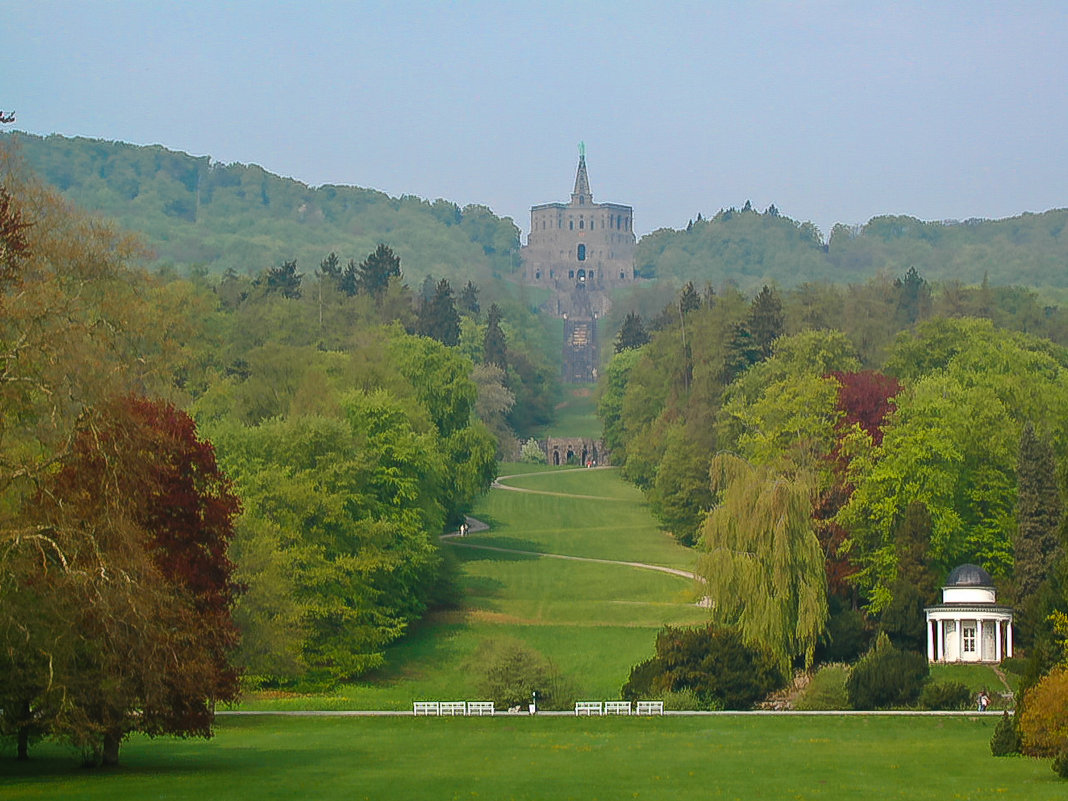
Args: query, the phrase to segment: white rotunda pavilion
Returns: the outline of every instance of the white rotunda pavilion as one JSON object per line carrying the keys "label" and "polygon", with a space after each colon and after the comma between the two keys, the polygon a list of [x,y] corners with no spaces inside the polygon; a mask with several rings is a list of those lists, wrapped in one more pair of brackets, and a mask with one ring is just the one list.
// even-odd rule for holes
{"label": "white rotunda pavilion", "polygon": [[943,590],[943,602],[925,609],[927,622],[928,658],[930,662],[999,662],[1005,657],[1012,656],[1012,608],[996,605],[996,591],[991,577],[984,569],[972,564],[964,564],[954,569],[949,575]]}

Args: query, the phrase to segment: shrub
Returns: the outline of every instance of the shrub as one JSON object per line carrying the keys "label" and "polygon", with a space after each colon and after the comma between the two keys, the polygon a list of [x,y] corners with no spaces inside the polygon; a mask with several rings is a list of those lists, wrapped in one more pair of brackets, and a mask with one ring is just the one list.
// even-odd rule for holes
{"label": "shrub", "polygon": [[[693,690],[688,688],[676,691],[668,691],[660,694],[660,699],[663,700],[665,710],[676,711],[690,711],[700,709],[708,709],[708,705],[703,705]],[[713,706],[714,709],[722,707]]]}
{"label": "shrub", "polygon": [[1062,778],[1068,779],[1068,749],[1059,752],[1052,764],[1052,768],[1055,773]]}
{"label": "shrub", "polygon": [[658,658],[654,657],[632,667],[628,680],[621,689],[621,699],[633,701],[651,699],[654,693],[653,683],[662,672],[662,666]]}
{"label": "shrub", "polygon": [[547,709],[566,709],[573,705],[576,693],[572,682],[560,674],[555,665],[538,652],[518,640],[506,638],[495,640],[484,641],[476,651],[469,667],[479,675],[478,689],[499,707],[525,706],[531,702],[533,692],[537,691],[539,707]]}
{"label": "shrub", "polygon": [[885,633],[880,633],[873,648],[854,666],[846,683],[850,703],[854,709],[865,710],[911,705],[919,697],[929,670],[926,657],[920,653],[900,650],[894,647]]}
{"label": "shrub", "polygon": [[747,709],[771,692],[784,686],[785,680],[771,654],[761,649],[745,645],[736,629],[711,626],[700,628],[681,628],[665,627],[657,636],[655,657],[634,667],[621,693],[625,699],[653,698],[689,690],[697,700],[696,709]]}
{"label": "shrub", "polygon": [[546,463],[548,459],[535,438],[530,438],[524,442],[521,449],[520,458],[522,462],[529,463]]}
{"label": "shrub", "polygon": [[794,709],[805,711],[832,710],[845,710],[850,708],[846,684],[850,671],[849,665],[834,663],[821,666],[813,676],[808,685],[794,704]]}
{"label": "shrub", "polygon": [[1005,710],[996,727],[990,743],[991,752],[995,756],[1004,756],[1020,753],[1020,741],[1014,720]]}
{"label": "shrub", "polygon": [[859,611],[848,608],[833,612],[828,620],[824,641],[816,648],[816,661],[822,663],[847,663],[855,660],[869,648],[871,641],[871,633],[865,614]]}
{"label": "shrub", "polygon": [[1049,672],[1025,694],[1023,712],[1020,718],[1019,727],[1022,752],[1030,756],[1053,757],[1068,749],[1068,667],[1061,667]]}
{"label": "shrub", "polygon": [[961,710],[969,706],[972,694],[968,686],[962,682],[954,681],[932,682],[923,687],[920,697],[920,706],[925,709],[932,710]]}

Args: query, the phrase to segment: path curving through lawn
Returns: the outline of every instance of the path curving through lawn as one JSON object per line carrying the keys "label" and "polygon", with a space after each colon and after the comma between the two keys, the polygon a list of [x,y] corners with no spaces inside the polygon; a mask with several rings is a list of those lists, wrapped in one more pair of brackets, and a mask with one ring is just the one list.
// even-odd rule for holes
{"label": "path curving through lawn", "polygon": [[[460,537],[458,532],[441,535],[441,540],[447,544],[455,546],[528,556],[560,559],[583,562],[618,565],[657,571],[705,583],[704,578],[690,571],[642,562],[615,560],[516,549],[457,541]],[[487,524],[471,517],[466,517],[471,532],[491,530]],[[592,496],[567,496],[571,497],[594,497]],[[543,494],[560,494],[558,493],[539,493]]]}

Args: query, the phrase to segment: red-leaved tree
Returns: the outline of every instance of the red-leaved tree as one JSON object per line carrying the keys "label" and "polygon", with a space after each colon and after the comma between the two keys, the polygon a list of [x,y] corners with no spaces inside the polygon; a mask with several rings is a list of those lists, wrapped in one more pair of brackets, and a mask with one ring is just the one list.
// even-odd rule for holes
{"label": "red-leaved tree", "polygon": [[74,619],[55,623],[75,632],[73,647],[59,649],[59,675],[50,684],[51,701],[42,705],[54,714],[53,729],[105,764],[117,764],[120,743],[129,731],[210,736],[215,702],[233,700],[238,690],[238,673],[228,660],[238,640],[231,612],[237,590],[227,552],[240,504],[217,465],[211,444],[198,438],[192,418],[166,402],[125,395],[84,416],[67,455],[41,495],[46,526],[55,533],[56,551],[64,567],[51,570],[50,582],[65,600],[60,606]]}

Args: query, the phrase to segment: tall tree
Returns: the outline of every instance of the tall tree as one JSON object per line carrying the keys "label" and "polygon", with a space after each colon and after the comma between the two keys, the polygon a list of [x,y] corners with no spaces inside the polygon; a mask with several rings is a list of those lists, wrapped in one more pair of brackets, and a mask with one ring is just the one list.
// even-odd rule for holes
{"label": "tall tree", "polygon": [[811,477],[777,475],[731,454],[718,454],[711,463],[712,491],[719,496],[719,503],[709,514],[702,531],[702,549],[697,571],[706,579],[715,622],[738,626],[745,640],[769,648],[785,671],[796,657],[802,656],[809,665],[828,616],[823,555],[811,522],[814,488]]}
{"label": "tall tree", "polygon": [[477,317],[480,311],[480,305],[478,299],[479,291],[477,287],[469,280],[462,289],[459,298],[458,306],[461,313],[468,314]]}
{"label": "tall tree", "polygon": [[302,275],[297,272],[297,264],[295,260],[287,260],[279,267],[268,268],[263,275],[261,280],[268,293],[278,293],[289,299],[299,299],[301,295],[301,289]]}
{"label": "tall tree", "polygon": [[759,351],[761,359],[767,359],[772,355],[774,341],[783,334],[785,329],[782,303],[777,292],[765,284],[762,289],[754,299],[752,303],[746,324],[753,337],[753,344]]}
{"label": "tall tree", "polygon": [[1061,502],[1056,479],[1056,464],[1051,443],[1037,435],[1032,424],[1027,422],[1021,435],[1016,475],[1017,479],[1017,500],[1016,507],[1017,529],[1013,544],[1014,560],[1013,573],[1017,604],[1024,614],[1026,628],[1033,627],[1039,591],[1063,556],[1058,534],[1063,518]]}
{"label": "tall tree", "polygon": [[615,347],[616,353],[631,349],[639,348],[650,341],[650,337],[647,333],[641,317],[636,312],[632,311],[626,315],[616,340]]}
{"label": "tall tree", "polygon": [[380,243],[374,252],[368,255],[359,265],[357,275],[357,285],[359,292],[369,295],[377,301],[381,299],[388,288],[390,280],[401,276],[400,258],[385,243]]}
{"label": "tall tree", "polygon": [[49,587],[44,610],[33,619],[41,629],[25,633],[32,643],[50,643],[45,675],[24,677],[27,687],[40,689],[33,705],[48,712],[47,726],[55,733],[94,754],[106,765],[117,764],[121,741],[130,731],[210,736],[216,702],[232,701],[237,695],[237,673],[228,660],[238,638],[230,613],[237,590],[227,552],[239,503],[216,466],[211,446],[197,437],[192,419],[167,404],[125,396],[85,416],[57,472],[44,483],[37,505],[37,530],[49,533],[47,555],[22,565],[21,585]]}
{"label": "tall tree", "polygon": [[430,337],[448,346],[458,345],[460,334],[460,318],[456,309],[451,288],[447,279],[442,278],[436,286],[434,294],[430,300],[423,303],[420,309],[417,321],[417,334]]}
{"label": "tall tree", "polygon": [[488,365],[494,365],[507,372],[508,361],[507,356],[507,342],[500,325],[502,314],[500,309],[496,304],[492,304],[488,312],[486,329],[483,340],[483,362]]}

